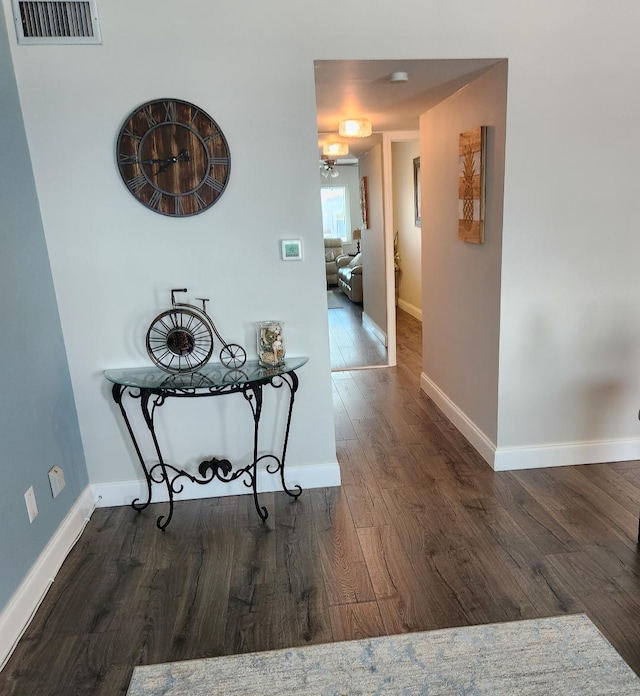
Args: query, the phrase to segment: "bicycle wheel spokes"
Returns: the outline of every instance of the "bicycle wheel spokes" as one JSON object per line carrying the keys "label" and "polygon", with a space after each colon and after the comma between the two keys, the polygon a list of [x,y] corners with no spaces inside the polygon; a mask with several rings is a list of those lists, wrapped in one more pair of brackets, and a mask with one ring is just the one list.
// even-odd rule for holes
{"label": "bicycle wheel spokes", "polygon": [[225,344],[220,353],[220,360],[222,364],[229,368],[237,369],[245,364],[246,360],[246,352],[243,347],[237,344]]}

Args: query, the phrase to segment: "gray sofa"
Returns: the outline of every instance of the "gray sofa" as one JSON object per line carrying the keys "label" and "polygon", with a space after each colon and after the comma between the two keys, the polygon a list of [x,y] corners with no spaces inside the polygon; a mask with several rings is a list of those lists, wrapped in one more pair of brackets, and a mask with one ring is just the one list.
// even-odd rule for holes
{"label": "gray sofa", "polygon": [[326,277],[327,287],[338,284],[338,268],[349,263],[350,257],[344,254],[341,238],[324,238],[325,255]]}
{"label": "gray sofa", "polygon": [[351,301],[359,303],[363,301],[363,291],[362,278],[363,262],[362,253],[358,253],[355,257],[349,259],[349,263],[339,267],[337,272],[338,278],[338,285],[340,289]]}

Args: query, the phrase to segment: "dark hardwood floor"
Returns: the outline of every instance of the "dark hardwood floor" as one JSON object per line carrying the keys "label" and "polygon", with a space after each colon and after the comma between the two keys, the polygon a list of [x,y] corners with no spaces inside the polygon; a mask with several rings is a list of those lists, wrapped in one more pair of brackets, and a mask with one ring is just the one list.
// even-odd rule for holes
{"label": "dark hardwood floor", "polygon": [[363,321],[363,308],[361,304],[351,302],[337,287],[333,285],[327,292],[331,366],[332,370],[343,370],[363,367],[384,366],[388,364],[387,350],[381,341],[368,329]]}
{"label": "dark hardwood floor", "polygon": [[494,473],[419,389],[421,339],[419,324],[406,313],[398,312],[398,368],[334,373],[338,455],[344,480],[341,488],[307,490],[292,504],[283,493],[263,496],[271,514],[266,525],[258,521],[250,496],[180,502],[166,534],[155,527],[158,506],[139,515],[127,507],[97,510],[0,677],[2,695],[109,695],[125,693],[133,667],[138,665],[438,628],[586,612],[636,672],[640,672],[640,556],[636,545],[637,517],[640,506],[640,466],[632,462],[516,472]]}

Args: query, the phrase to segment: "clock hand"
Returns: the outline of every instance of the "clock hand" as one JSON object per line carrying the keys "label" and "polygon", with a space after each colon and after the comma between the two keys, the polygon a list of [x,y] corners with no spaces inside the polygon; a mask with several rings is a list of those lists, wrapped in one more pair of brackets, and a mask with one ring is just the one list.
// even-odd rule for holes
{"label": "clock hand", "polygon": [[168,170],[169,167],[179,161],[190,161],[190,157],[188,152],[185,148],[177,155],[163,160],[164,162],[163,166],[158,170],[158,173],[162,173]]}
{"label": "clock hand", "polygon": [[164,163],[168,161],[167,157],[162,159],[153,159],[141,160],[140,163],[146,165],[151,164]]}

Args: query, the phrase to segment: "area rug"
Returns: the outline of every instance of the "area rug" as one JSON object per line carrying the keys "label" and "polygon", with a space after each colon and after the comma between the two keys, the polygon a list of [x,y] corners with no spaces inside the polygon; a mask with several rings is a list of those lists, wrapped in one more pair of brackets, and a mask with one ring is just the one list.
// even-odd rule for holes
{"label": "area rug", "polygon": [[640,680],[587,617],[582,614],[552,618],[430,631],[240,655],[136,667],[127,696],[237,696],[276,694],[303,696],[393,695],[464,696],[625,695],[640,694]]}

